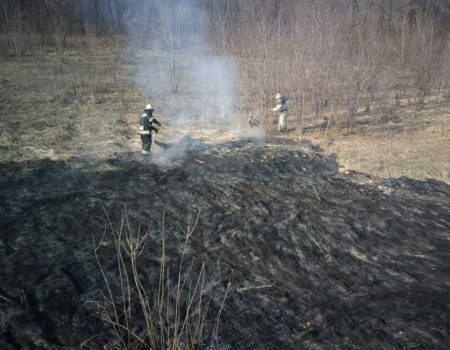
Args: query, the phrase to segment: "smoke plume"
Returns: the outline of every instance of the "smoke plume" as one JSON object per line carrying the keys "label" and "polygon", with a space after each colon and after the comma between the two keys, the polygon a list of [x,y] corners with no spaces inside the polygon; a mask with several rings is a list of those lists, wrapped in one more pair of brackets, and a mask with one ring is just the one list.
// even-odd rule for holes
{"label": "smoke plume", "polygon": [[155,115],[161,117],[163,123],[174,131],[170,136],[166,134],[163,141],[169,143],[176,143],[182,136],[203,137],[212,142],[215,136],[218,142],[225,137],[246,135],[248,129],[245,116],[241,116],[235,109],[235,105],[238,77],[238,64],[233,58],[215,55],[213,46],[209,45],[206,33],[208,15],[192,1],[172,1],[156,3],[156,8],[162,29],[162,37],[151,43],[151,47],[147,47],[141,43],[152,42],[137,34],[136,28],[129,27],[130,42],[141,53],[135,82],[155,109]]}

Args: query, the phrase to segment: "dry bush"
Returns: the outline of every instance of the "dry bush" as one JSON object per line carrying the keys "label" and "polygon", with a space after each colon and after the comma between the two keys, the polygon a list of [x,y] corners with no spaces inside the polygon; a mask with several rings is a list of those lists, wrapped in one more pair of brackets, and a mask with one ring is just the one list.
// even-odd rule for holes
{"label": "dry bush", "polygon": [[[241,99],[254,110],[265,115],[265,110],[272,102],[276,92],[282,92],[290,97],[291,118],[295,118],[300,126],[304,116],[316,118],[320,123],[323,117],[331,118],[349,129],[360,114],[380,115],[405,95],[412,95],[418,108],[422,108],[429,95],[435,95],[444,85],[439,77],[446,68],[445,51],[449,38],[445,21],[450,22],[447,14],[430,5],[404,1],[377,2],[369,1],[354,2],[350,1],[270,1],[254,3],[231,2],[224,0],[211,3],[212,24],[211,41],[217,44],[217,50],[235,57],[239,60],[241,72]],[[222,18],[233,18],[231,25]],[[346,116],[341,120],[336,120],[338,116]]]}
{"label": "dry bush", "polygon": [[[119,228],[115,229],[109,220],[109,228],[114,243],[116,266],[113,278],[110,271],[105,270],[107,263],[101,263],[101,250],[108,240],[105,233],[99,242],[94,242],[95,255],[106,286],[104,301],[100,303],[100,318],[112,326],[114,338],[108,345],[128,349],[143,348],[158,349],[197,349],[218,344],[220,318],[231,283],[227,284],[221,302],[213,314],[210,306],[214,303],[213,296],[219,295],[214,291],[220,284],[209,277],[204,261],[199,267],[189,255],[188,245],[198,221],[188,222],[185,229],[179,228],[184,237],[178,265],[170,262],[177,257],[168,257],[166,249],[166,235],[163,215],[163,227],[160,234],[161,252],[159,263],[159,272],[153,271],[149,266],[148,257],[144,258],[148,246],[152,244],[151,233],[132,232],[126,213]],[[205,344],[208,340],[212,344]],[[175,266],[174,270],[169,269]]]}

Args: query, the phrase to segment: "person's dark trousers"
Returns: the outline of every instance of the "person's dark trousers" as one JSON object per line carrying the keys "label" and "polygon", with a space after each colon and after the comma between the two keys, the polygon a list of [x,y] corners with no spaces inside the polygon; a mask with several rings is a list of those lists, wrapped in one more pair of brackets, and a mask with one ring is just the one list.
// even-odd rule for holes
{"label": "person's dark trousers", "polygon": [[151,135],[141,135],[142,147],[142,153],[145,154],[150,154],[150,150],[152,142],[152,140]]}

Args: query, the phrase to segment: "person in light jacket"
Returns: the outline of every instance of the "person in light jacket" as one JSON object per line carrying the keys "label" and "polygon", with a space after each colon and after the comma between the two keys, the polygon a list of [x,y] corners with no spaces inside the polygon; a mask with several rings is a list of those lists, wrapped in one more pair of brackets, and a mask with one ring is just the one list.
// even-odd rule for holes
{"label": "person in light jacket", "polygon": [[288,98],[283,96],[279,93],[276,94],[277,106],[275,107],[270,109],[270,110],[275,112],[279,112],[278,130],[279,132],[283,132],[287,131],[287,127],[288,107],[287,102]]}

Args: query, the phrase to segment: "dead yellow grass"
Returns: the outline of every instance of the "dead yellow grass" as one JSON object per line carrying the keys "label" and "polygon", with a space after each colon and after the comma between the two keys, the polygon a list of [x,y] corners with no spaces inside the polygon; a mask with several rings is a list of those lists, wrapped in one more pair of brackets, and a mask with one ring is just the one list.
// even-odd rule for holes
{"label": "dead yellow grass", "polygon": [[[136,124],[146,100],[144,93],[135,87],[136,63],[139,58],[108,41],[80,43],[62,53],[43,51],[33,57],[25,58],[23,62],[3,57],[0,79],[0,111],[2,115],[0,122],[0,162],[19,161],[48,158],[53,159],[67,159],[71,157],[113,157],[119,153],[140,152],[140,140],[136,132]],[[336,154],[343,170],[355,170],[385,177],[407,176],[416,179],[433,178],[450,183],[450,114],[448,91],[446,96],[428,99],[423,110],[417,111],[414,101],[403,99],[398,106],[386,113],[376,116],[359,114],[350,133],[346,128],[331,127],[326,140],[324,126],[305,132],[304,137],[319,145],[329,154]],[[208,143],[219,143],[237,139],[247,135],[240,130],[213,130],[192,125],[181,128],[176,127],[176,116],[165,115],[161,109],[163,126],[156,138],[162,142],[171,142],[184,135],[189,134]],[[297,131],[284,134],[272,133],[276,137],[297,139]],[[309,127],[319,124],[318,120],[307,120],[304,126]],[[293,115],[289,121],[291,128],[295,123]],[[188,111],[190,106],[179,106]],[[273,130],[277,125],[270,125]]]}
{"label": "dead yellow grass", "polygon": [[120,47],[110,42],[95,41],[75,44],[76,48],[66,50],[62,53],[44,49],[32,57],[25,57],[21,62],[3,57],[0,81],[0,111],[2,115],[0,138],[0,162],[19,161],[48,158],[53,159],[64,159],[81,156],[98,157],[113,156],[114,154],[134,150],[135,126],[138,116],[136,112],[141,110],[144,99],[141,93],[132,88],[133,68],[129,66]]}
{"label": "dead yellow grass", "polygon": [[342,171],[354,170],[384,177],[397,177],[404,176],[421,180],[431,178],[450,183],[450,113],[447,107],[439,111],[431,105],[421,112],[410,107],[404,108],[396,112],[398,117],[395,123],[362,124],[355,127],[351,133],[344,129],[331,129],[326,141],[324,129],[305,133],[306,138],[319,145],[329,154],[336,154]]}

